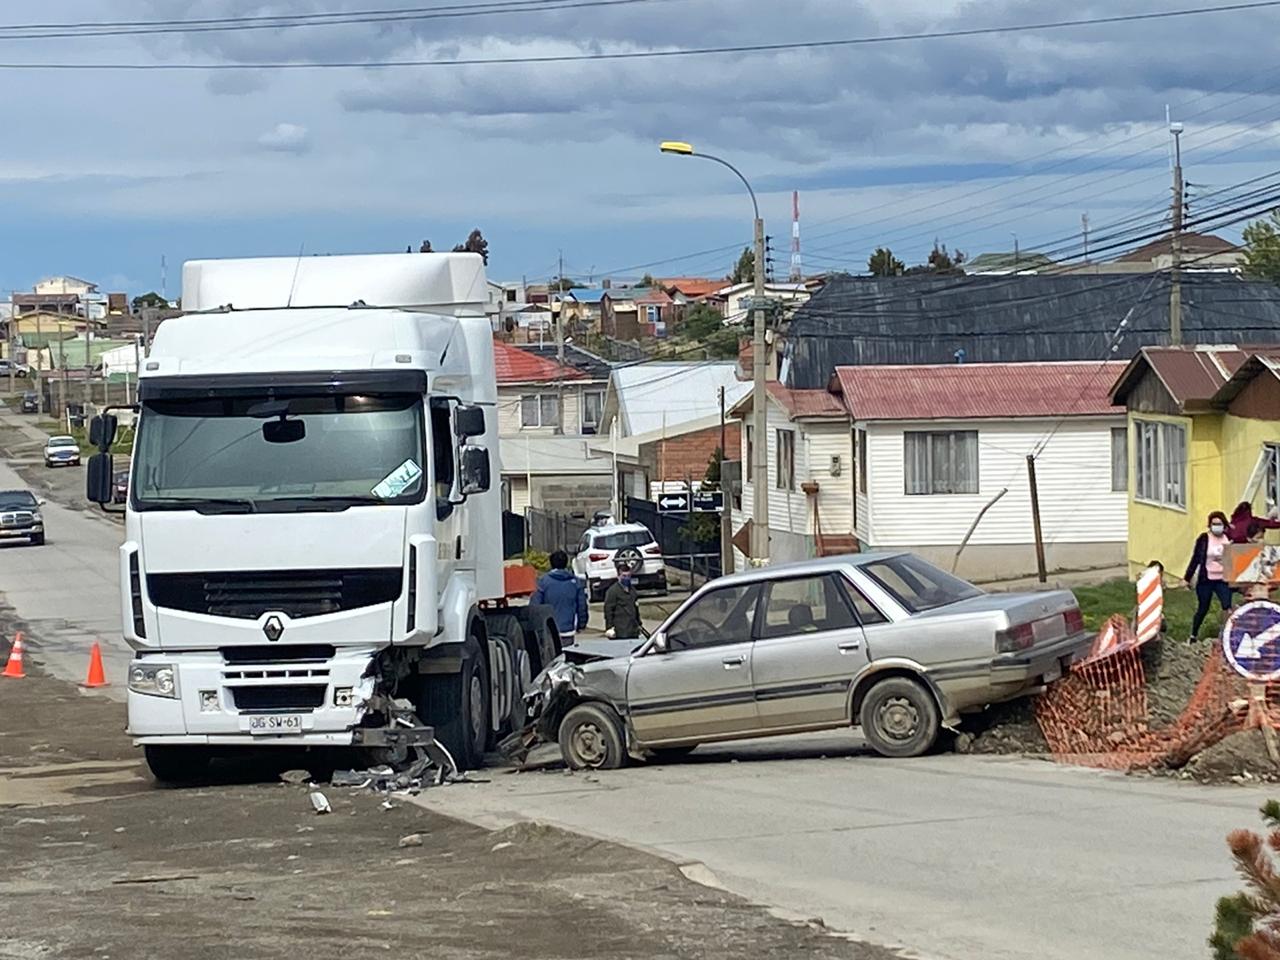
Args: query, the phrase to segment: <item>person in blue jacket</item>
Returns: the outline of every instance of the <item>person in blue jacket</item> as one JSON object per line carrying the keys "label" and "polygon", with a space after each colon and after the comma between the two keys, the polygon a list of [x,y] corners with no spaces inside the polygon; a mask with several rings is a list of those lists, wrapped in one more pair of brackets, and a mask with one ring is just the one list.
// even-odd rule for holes
{"label": "person in blue jacket", "polygon": [[576,576],[568,569],[568,557],[564,550],[556,550],[550,556],[551,570],[540,578],[530,601],[531,604],[545,604],[552,607],[562,644],[567,645],[574,643],[576,632],[587,627],[589,611],[586,592]]}

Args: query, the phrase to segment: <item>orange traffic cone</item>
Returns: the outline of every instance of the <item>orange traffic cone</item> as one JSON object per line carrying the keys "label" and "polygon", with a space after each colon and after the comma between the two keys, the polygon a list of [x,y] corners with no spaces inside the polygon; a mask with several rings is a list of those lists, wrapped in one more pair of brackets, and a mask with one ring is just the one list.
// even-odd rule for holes
{"label": "orange traffic cone", "polygon": [[6,666],[1,676],[11,678],[24,678],[23,661],[24,646],[21,631],[16,633]]}
{"label": "orange traffic cone", "polygon": [[83,685],[88,688],[95,688],[107,686],[99,642],[95,641],[91,648],[90,661],[87,678]]}

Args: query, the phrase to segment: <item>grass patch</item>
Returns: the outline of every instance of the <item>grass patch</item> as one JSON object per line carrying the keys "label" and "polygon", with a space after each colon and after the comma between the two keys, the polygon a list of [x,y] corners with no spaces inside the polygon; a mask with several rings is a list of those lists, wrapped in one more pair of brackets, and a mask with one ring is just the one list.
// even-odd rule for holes
{"label": "grass patch", "polygon": [[[1120,579],[1093,586],[1083,586],[1072,588],[1081,606],[1087,629],[1098,630],[1111,615],[1120,614],[1131,618],[1136,608],[1136,585],[1131,581]],[[1197,603],[1194,592],[1184,587],[1174,588],[1166,586],[1164,597],[1164,612],[1168,636],[1182,640],[1188,638]],[[1218,636],[1222,627],[1223,617],[1215,602],[1200,631],[1200,637]]]}

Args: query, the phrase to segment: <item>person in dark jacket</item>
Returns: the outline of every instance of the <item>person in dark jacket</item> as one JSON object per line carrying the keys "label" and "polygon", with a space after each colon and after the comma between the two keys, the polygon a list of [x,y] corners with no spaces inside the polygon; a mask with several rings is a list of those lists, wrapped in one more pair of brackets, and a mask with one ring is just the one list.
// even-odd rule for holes
{"label": "person in dark jacket", "polygon": [[568,646],[574,642],[577,631],[586,628],[589,614],[586,592],[576,576],[568,568],[568,557],[564,550],[556,550],[550,556],[551,570],[540,579],[530,600],[530,604],[545,604],[552,607],[562,643]]}
{"label": "person in dark jacket", "polygon": [[1230,542],[1237,544],[1247,543],[1256,539],[1266,530],[1275,529],[1280,529],[1280,521],[1257,517],[1253,514],[1251,504],[1246,501],[1238,504],[1233,513],[1227,529],[1227,534]]}
{"label": "person in dark jacket", "polygon": [[1208,529],[1198,537],[1194,544],[1192,556],[1184,577],[1186,581],[1196,592],[1198,604],[1192,625],[1189,641],[1193,642],[1197,639],[1200,628],[1210,609],[1212,601],[1216,596],[1224,613],[1231,608],[1232,591],[1225,577],[1223,553],[1230,540],[1227,535],[1228,525],[1226,516],[1220,511],[1213,511],[1208,518]]}
{"label": "person in dark jacket", "polygon": [[604,613],[607,638],[640,638],[641,624],[637,593],[632,573],[629,568],[619,563],[617,580],[606,592],[604,602]]}

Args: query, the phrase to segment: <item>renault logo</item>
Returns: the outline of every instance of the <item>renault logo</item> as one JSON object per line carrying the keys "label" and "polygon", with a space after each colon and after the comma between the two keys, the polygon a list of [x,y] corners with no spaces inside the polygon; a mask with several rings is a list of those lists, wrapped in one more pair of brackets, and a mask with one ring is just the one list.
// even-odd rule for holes
{"label": "renault logo", "polygon": [[279,640],[285,630],[282,622],[278,616],[273,615],[267,619],[263,627],[263,631],[268,640],[274,642]]}

